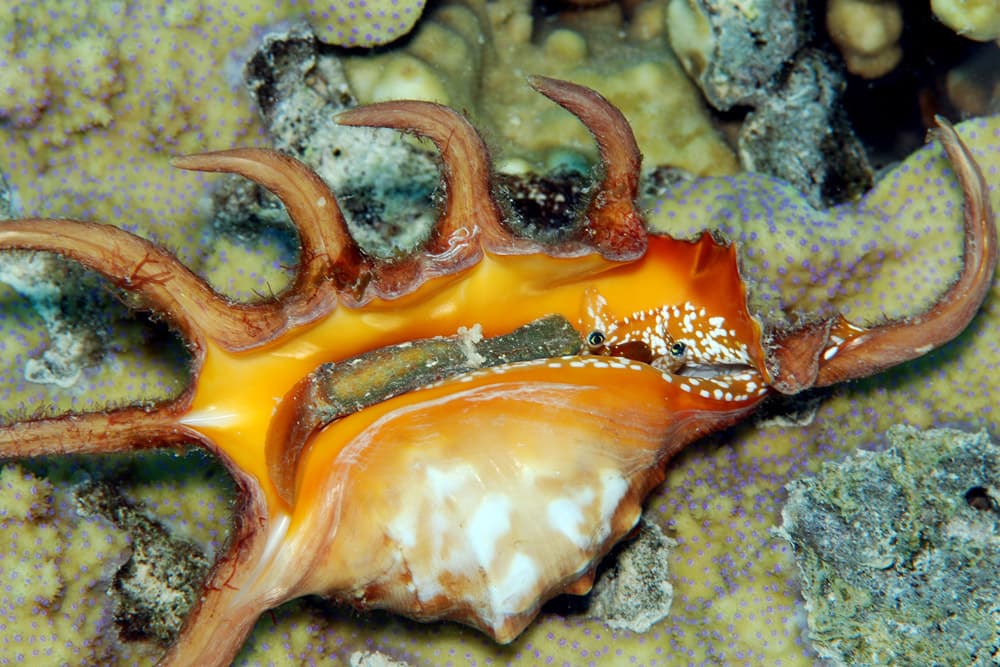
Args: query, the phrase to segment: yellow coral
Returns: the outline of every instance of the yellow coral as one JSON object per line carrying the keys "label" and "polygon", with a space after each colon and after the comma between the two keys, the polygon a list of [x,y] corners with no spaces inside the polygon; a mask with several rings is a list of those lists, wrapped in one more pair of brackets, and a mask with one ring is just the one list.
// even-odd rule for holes
{"label": "yellow coral", "polygon": [[695,86],[690,82],[664,40],[661,28],[652,28],[649,20],[663,16],[647,7],[644,21],[635,31],[642,39],[629,34],[619,13],[598,13],[562,28],[534,22],[529,1],[508,0],[487,4],[480,0],[450,1],[436,5],[412,36],[412,41],[399,51],[345,58],[345,69],[355,93],[363,103],[405,97],[434,101],[467,111],[486,136],[494,139],[500,170],[513,171],[526,160],[538,169],[552,150],[567,148],[595,159],[594,145],[586,131],[570,116],[530,94],[523,82],[527,74],[542,74],[573,81],[598,90],[625,113],[631,123],[646,164],[670,164],[701,175],[734,173],[738,167],[735,156],[716,132]]}
{"label": "yellow coral", "polygon": [[902,58],[902,50],[899,45],[903,27],[902,12],[896,0],[830,0],[827,9],[827,27],[831,37],[840,50],[850,71],[862,77],[875,78],[885,75],[894,69]]}
{"label": "yellow coral", "polygon": [[0,636],[0,656],[10,660],[32,664],[104,664],[114,655],[113,640],[103,629],[110,612],[111,600],[104,591],[114,568],[123,557],[127,544],[124,534],[101,521],[91,520],[69,523],[59,506],[68,502],[66,491],[55,491],[48,481],[37,478],[13,464],[0,469],[0,531],[4,536],[0,549],[0,618],[13,619]]}
{"label": "yellow coral", "polygon": [[935,15],[944,23],[960,34],[970,39],[981,41],[995,40],[1000,38],[1000,0],[932,0],[931,7]]}
{"label": "yellow coral", "polygon": [[116,18],[104,6],[81,6],[72,0],[58,0],[47,7],[46,21],[39,21],[32,6],[17,4],[0,19],[0,33],[7,36],[6,42],[0,44],[0,88],[4,93],[0,98],[0,118],[7,118],[19,127],[33,126],[32,140],[35,150],[67,145],[73,133],[92,127],[105,127],[111,120],[110,98],[123,89],[118,69],[118,50],[109,23]]}

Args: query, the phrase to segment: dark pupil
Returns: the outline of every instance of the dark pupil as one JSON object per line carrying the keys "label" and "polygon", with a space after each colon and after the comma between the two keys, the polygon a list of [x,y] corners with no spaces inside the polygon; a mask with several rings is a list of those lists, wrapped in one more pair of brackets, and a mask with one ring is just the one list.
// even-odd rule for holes
{"label": "dark pupil", "polygon": [[590,346],[599,346],[603,344],[605,340],[605,335],[600,331],[593,331],[587,336],[587,341]]}
{"label": "dark pupil", "polygon": [[682,342],[676,342],[671,346],[670,351],[673,356],[679,356],[683,355],[686,349],[686,345]]}

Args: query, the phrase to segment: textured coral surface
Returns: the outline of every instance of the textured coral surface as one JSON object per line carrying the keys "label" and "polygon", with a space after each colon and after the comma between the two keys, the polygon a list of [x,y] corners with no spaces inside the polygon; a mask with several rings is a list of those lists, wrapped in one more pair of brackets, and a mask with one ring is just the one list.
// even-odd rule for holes
{"label": "textured coral surface", "polygon": [[[87,640],[108,629],[112,612],[102,592],[115,568],[121,563],[125,536],[100,522],[77,519],[64,491],[55,491],[52,483],[11,466],[0,469],[0,489],[4,498],[0,514],[0,529],[4,536],[0,553],[0,655],[5,664],[72,664],[95,663],[109,656],[106,647]],[[79,628],[91,626],[93,631],[80,633]]]}
{"label": "textured coral surface", "polygon": [[790,483],[788,503],[782,513],[782,529],[793,548],[803,579],[803,593],[808,602],[810,634],[820,654],[836,665],[871,664],[949,664],[992,665],[1000,658],[1000,584],[994,575],[1000,563],[1000,512],[996,500],[1000,469],[1000,452],[984,431],[976,434],[950,429],[921,430],[900,425],[887,431],[892,448],[876,453],[861,450],[854,456],[824,465],[816,477]]}
{"label": "textured coral surface", "polygon": [[[261,619],[238,664],[305,664],[333,654],[345,662],[357,650],[376,650],[414,665],[553,664],[811,664],[814,660],[805,633],[804,611],[790,554],[770,530],[779,523],[784,484],[863,444],[879,443],[886,428],[897,422],[999,429],[991,401],[1000,352],[1000,306],[994,292],[971,327],[953,343],[898,370],[826,393],[790,418],[750,422],[700,443],[671,463],[666,483],[648,502],[646,515],[679,544],[671,553],[674,598],[671,615],[642,635],[613,630],[557,605],[510,646],[499,647],[471,630],[449,625],[424,626],[379,614],[362,617],[308,599],[290,604]],[[277,17],[235,2],[188,3],[147,10],[128,3],[109,3],[95,19],[74,3],[51,3],[65,9],[51,35],[24,20],[1,34],[4,76],[20,66],[23,98],[0,109],[0,166],[14,187],[21,215],[63,216],[111,222],[167,242],[194,270],[229,268],[211,277],[231,294],[265,289],[281,269],[272,248],[246,248],[236,240],[205,246],[211,235],[198,216],[207,179],[168,168],[169,154],[265,143],[233,72],[234,58],[260,25]],[[818,214],[781,184],[750,176],[690,182],[653,204],[652,222],[680,232],[719,227],[738,241],[758,307],[789,313],[840,309],[863,321],[914,312],[955,276],[960,245],[958,188],[948,179],[938,146],[931,146],[890,174],[873,194],[857,204]],[[59,472],[48,482],[9,466],[0,477],[0,636],[0,663],[39,664],[32,651],[51,651],[45,658],[75,664],[151,663],[160,648],[148,642],[120,643],[108,619],[108,564],[123,561],[125,538],[97,520],[74,519],[67,490],[73,477]],[[149,335],[132,326],[108,332],[107,354],[70,388],[25,383],[24,364],[47,344],[45,322],[12,290],[4,288],[0,296],[0,399],[7,419],[39,409],[82,410],[122,401],[170,395],[186,382],[182,361],[134,352]],[[164,521],[210,549],[221,540],[228,513],[227,486],[200,456],[187,467],[171,467],[169,476],[135,481],[133,466],[89,467],[92,476],[111,476]],[[985,170],[995,207],[1000,207],[1000,118],[966,124],[961,131]],[[32,573],[10,569],[11,554],[27,554]]]}

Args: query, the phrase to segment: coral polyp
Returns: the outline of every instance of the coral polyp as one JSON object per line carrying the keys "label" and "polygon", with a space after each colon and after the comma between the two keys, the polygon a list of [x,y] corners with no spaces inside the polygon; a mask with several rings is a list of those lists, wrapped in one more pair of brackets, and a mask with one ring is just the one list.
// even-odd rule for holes
{"label": "coral polyp", "polygon": [[425,246],[405,257],[384,260],[367,255],[349,234],[334,193],[303,164],[271,150],[241,149],[177,158],[176,167],[239,174],[268,188],[283,202],[300,235],[300,261],[291,287],[271,301],[232,304],[165,250],[112,226],[73,221],[23,220],[0,224],[0,248],[55,251],[98,271],[160,313],[181,332],[194,352],[192,384],[182,396],[166,404],[17,422],[0,429],[0,455],[21,457],[79,452],[104,453],[195,441],[221,458],[241,493],[233,535],[164,664],[229,664],[260,614],[292,598],[316,593],[361,610],[385,609],[422,621],[452,620],[477,628],[499,642],[512,642],[552,596],[589,592],[600,560],[634,529],[646,497],[664,478],[667,461],[691,442],[748,417],[767,397],[866,376],[922,355],[961,333],[983,302],[998,260],[996,231],[982,175],[955,131],[944,122],[937,132],[965,194],[964,262],[958,280],[921,316],[865,327],[838,315],[781,330],[750,312],[734,246],[705,231],[694,242],[649,232],[635,204],[641,156],[623,115],[593,90],[539,76],[531,85],[581,119],[598,143],[603,171],[577,226],[560,241],[546,244],[512,234],[493,190],[487,149],[471,125],[451,109],[425,102],[389,102],[347,111],[339,122],[410,130],[433,141],[441,154],[446,194],[442,216]]}

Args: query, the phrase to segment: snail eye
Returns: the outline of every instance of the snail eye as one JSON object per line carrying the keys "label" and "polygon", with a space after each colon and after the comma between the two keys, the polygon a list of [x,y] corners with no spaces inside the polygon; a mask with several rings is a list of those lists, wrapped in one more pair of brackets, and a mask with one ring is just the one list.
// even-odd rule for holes
{"label": "snail eye", "polygon": [[682,342],[676,342],[671,345],[670,350],[670,354],[675,357],[679,357],[683,356],[686,350],[686,344]]}
{"label": "snail eye", "polygon": [[598,347],[604,344],[606,338],[604,333],[598,330],[595,330],[590,332],[587,336],[587,344],[591,347]]}

